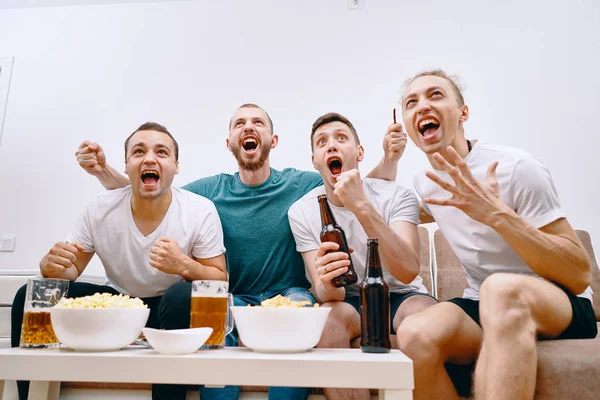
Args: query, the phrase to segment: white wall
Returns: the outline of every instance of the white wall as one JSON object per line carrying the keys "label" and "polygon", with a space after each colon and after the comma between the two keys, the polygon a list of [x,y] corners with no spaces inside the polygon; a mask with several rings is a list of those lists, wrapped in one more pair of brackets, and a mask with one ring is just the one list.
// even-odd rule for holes
{"label": "white wall", "polygon": [[[439,67],[460,75],[468,85],[465,95],[472,114],[466,127],[467,137],[521,147],[536,154],[552,171],[564,206],[574,227],[591,231],[596,249],[600,249],[599,185],[597,116],[600,102],[600,3],[595,0],[534,1],[510,0],[489,2],[433,0],[427,2],[368,0],[364,10],[348,11],[347,0],[180,1],[0,10],[0,56],[15,56],[12,82],[0,152],[0,234],[17,234],[16,252],[0,254],[0,270],[36,269],[39,260],[55,241],[64,239],[87,201],[102,187],[78,167],[73,154],[81,141],[90,138],[103,143],[112,164],[123,168],[123,140],[138,124],[152,119],[168,126],[182,146],[178,186],[213,173],[236,171],[236,163],[225,147],[228,119],[239,104],[251,101],[263,105],[272,115],[281,144],[273,153],[273,166],[310,169],[309,129],[316,116],[329,111],[342,112],[355,123],[367,150],[363,172],[374,166],[381,154],[381,141],[406,77],[426,67]],[[399,182],[411,186],[413,172],[427,165],[424,157],[411,142],[400,165]],[[102,272],[97,261],[90,266],[91,273]]]}

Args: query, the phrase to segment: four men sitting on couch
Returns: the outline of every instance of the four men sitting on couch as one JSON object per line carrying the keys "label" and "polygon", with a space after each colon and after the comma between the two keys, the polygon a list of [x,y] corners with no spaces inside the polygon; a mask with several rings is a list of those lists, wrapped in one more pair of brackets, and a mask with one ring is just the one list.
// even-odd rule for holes
{"label": "four men sitting on couch", "polygon": [[[590,260],[567,220],[548,169],[532,155],[522,150],[466,139],[464,125],[470,116],[458,83],[440,69],[421,73],[408,81],[401,101],[404,127],[413,143],[426,154],[432,169],[415,174],[414,184],[417,195],[393,183],[407,139],[401,124],[393,123],[384,136],[385,155],[375,169],[363,179],[357,169],[365,151],[351,122],[340,114],[328,113],[315,121],[310,137],[313,163],[319,174],[288,169],[281,171],[270,168],[269,153],[279,142],[269,115],[253,103],[241,106],[230,120],[227,145],[238,161],[239,172],[234,175],[223,174],[193,182],[181,190],[170,186],[177,169],[177,143],[161,125],[142,126],[125,142],[127,179],[110,167],[99,144],[85,141],[77,152],[79,164],[111,190],[96,196],[67,242],[57,243],[39,265],[44,276],[75,280],[96,251],[106,268],[109,286],[84,289],[114,291],[142,297],[161,311],[154,324],[169,329],[189,327],[189,281],[196,279],[229,279],[236,305],[258,304],[263,299],[282,294],[296,300],[318,301],[332,310],[318,347],[349,347],[351,340],[360,334],[356,286],[336,289],[330,281],[347,270],[348,256],[338,250],[337,245],[319,240],[320,223],[317,195],[326,194],[337,221],[346,231],[358,275],[363,276],[367,237],[378,237],[385,276],[391,290],[392,326],[397,335],[398,347],[415,362],[415,399],[458,399],[458,395],[447,372],[447,364],[475,365],[474,391],[478,399],[534,399],[537,339],[595,338],[597,332],[592,302]],[[463,266],[469,286],[462,297],[439,303],[427,293],[419,276],[419,241],[416,224],[436,221]],[[269,399],[307,399],[308,391],[302,388],[269,388]],[[240,395],[237,386],[220,389],[203,389],[202,398],[235,399]],[[13,308],[13,345],[17,347],[24,293],[18,292]],[[327,399],[369,399],[368,391],[326,390]],[[185,388],[157,386],[152,398],[185,398]],[[235,333],[228,337],[227,346],[238,345]],[[261,237],[262,246],[246,240],[249,236]],[[137,271],[122,271],[117,275],[114,270],[128,265]]]}

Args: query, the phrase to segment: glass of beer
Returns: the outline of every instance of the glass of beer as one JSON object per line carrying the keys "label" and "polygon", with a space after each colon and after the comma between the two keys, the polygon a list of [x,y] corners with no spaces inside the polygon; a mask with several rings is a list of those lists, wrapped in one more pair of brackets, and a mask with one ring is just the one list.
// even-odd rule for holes
{"label": "glass of beer", "polygon": [[27,348],[58,348],[59,344],[52,327],[50,316],[50,308],[57,304],[63,296],[67,293],[69,281],[62,279],[50,279],[42,277],[29,279],[27,285],[24,312],[20,342],[20,347]]}
{"label": "glass of beer", "polygon": [[229,306],[233,305],[233,299],[232,295],[228,293],[228,281],[206,280],[198,280],[192,282],[190,328],[209,327],[213,328],[213,332],[201,349],[212,349],[223,348],[225,343],[225,336],[230,333],[233,328],[233,318],[229,310]]}

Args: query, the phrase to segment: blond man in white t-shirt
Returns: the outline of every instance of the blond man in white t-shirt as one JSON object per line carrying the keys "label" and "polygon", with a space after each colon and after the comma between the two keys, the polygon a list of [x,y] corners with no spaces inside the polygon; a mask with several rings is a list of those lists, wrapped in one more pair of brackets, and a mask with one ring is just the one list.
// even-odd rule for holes
{"label": "blond man in white t-shirt", "polygon": [[422,201],[421,222],[436,222],[463,265],[469,286],[460,298],[441,303],[405,319],[397,331],[399,348],[413,359],[415,367],[415,400],[459,399],[445,368],[445,363],[468,365],[477,361],[474,384],[476,398],[490,400],[533,399],[536,381],[536,340],[546,338],[592,338],[597,334],[590,288],[590,262],[584,249],[562,211],[550,173],[542,163],[525,151],[465,139],[463,126],[469,117],[469,111],[457,84],[441,70],[420,73],[408,83],[402,98],[403,119],[409,137],[426,155],[434,170],[417,174],[414,179],[415,188]]}

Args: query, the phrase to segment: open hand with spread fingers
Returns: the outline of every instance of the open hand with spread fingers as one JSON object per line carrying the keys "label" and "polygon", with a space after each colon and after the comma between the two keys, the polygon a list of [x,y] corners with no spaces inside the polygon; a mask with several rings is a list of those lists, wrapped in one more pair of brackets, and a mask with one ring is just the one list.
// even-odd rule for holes
{"label": "open hand with spread fingers", "polygon": [[464,160],[453,147],[447,147],[448,161],[438,152],[433,157],[440,167],[448,173],[453,180],[453,184],[445,181],[432,171],[426,171],[427,177],[444,189],[452,194],[451,198],[443,199],[426,198],[423,200],[426,204],[444,206],[453,206],[461,210],[473,219],[486,225],[491,226],[496,222],[497,216],[507,210],[508,206],[499,199],[499,187],[496,175],[497,162],[492,163],[489,167],[487,173],[487,181],[483,183],[476,180]]}

